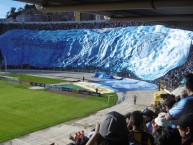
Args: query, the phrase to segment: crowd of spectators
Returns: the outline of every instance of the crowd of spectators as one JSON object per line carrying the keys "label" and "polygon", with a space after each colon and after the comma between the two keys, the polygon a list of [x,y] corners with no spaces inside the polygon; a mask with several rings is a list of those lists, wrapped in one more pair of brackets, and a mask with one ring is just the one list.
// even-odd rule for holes
{"label": "crowd of spectators", "polygon": [[164,82],[165,84],[165,89],[169,90],[171,91],[175,89],[184,83],[183,80],[185,76],[186,75],[193,72],[193,45],[191,45],[188,58],[186,62],[186,63],[181,66],[170,71],[165,75],[162,77],[153,81],[153,83],[158,84],[160,83],[160,80]]}
{"label": "crowd of spectators", "polygon": [[128,112],[125,116],[115,111],[110,112],[106,114],[100,123],[96,123],[96,127],[87,136],[83,133],[76,133],[75,136],[70,135],[71,143],[67,145],[173,145],[193,145],[193,74],[186,75],[185,88],[187,94],[185,97],[182,92],[180,99],[173,95],[169,94],[165,95],[164,101],[160,103],[152,109],[148,108],[142,111],[137,110],[132,112]]}
{"label": "crowd of spectators", "polygon": [[134,22],[111,22],[103,20],[100,21],[76,21],[58,22],[27,22],[19,23],[21,22],[9,23],[0,23],[0,34],[12,29],[21,29],[38,30],[60,30],[77,29],[93,29],[110,28],[120,27],[137,26],[145,26],[154,25],[150,23]]}

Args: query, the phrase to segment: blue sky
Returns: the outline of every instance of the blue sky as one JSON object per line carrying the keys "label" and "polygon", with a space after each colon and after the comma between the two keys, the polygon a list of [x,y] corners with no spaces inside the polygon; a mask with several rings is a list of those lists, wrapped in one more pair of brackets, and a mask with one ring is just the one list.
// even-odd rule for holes
{"label": "blue sky", "polygon": [[27,4],[26,3],[14,1],[12,0],[2,0],[0,1],[4,1],[0,3],[0,18],[5,18],[6,16],[6,14],[9,10],[10,12],[11,7],[16,7],[16,9],[21,8],[19,7],[23,7]]}

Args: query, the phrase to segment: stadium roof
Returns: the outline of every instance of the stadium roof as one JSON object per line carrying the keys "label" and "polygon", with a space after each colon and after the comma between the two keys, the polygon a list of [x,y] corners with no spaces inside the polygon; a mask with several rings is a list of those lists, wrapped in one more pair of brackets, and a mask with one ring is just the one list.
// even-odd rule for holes
{"label": "stadium roof", "polygon": [[15,0],[25,2],[36,4],[38,9],[47,12],[67,12],[71,11],[87,12],[102,15],[109,16],[111,21],[131,21],[152,22],[158,24],[162,24],[168,26],[168,27],[184,29],[193,31],[193,0]]}

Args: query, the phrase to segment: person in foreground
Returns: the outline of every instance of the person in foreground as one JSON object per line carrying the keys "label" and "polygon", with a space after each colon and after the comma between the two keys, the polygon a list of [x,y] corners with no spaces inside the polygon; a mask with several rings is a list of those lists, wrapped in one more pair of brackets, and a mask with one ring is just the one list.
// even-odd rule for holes
{"label": "person in foreground", "polygon": [[189,74],[186,76],[186,80],[185,87],[187,92],[189,96],[185,98],[182,98],[175,106],[170,109],[166,116],[166,119],[169,120],[176,120],[180,118],[183,114],[189,113],[193,113],[193,74]]}
{"label": "person in foreground", "polygon": [[133,111],[131,114],[129,123],[131,124],[132,128],[132,130],[129,130],[128,136],[129,144],[130,145],[154,145],[154,141],[153,136],[149,133],[145,131],[144,130],[143,124],[144,120],[143,117],[143,113],[140,111]]}
{"label": "person in foreground", "polygon": [[159,126],[153,134],[154,138],[154,141],[155,145],[181,145],[181,137],[177,129],[174,129],[170,127],[165,127]]}
{"label": "person in foreground", "polygon": [[160,112],[158,116],[159,117],[157,117],[153,120],[152,121],[152,133],[153,133],[158,129],[156,128],[163,127],[172,127],[172,123],[170,121],[166,120],[165,115],[167,114],[164,112]]}
{"label": "person in foreground", "polygon": [[151,110],[147,108],[143,111],[144,124],[145,123],[147,128],[150,133],[152,133],[152,120],[154,119],[155,115],[155,113]]}
{"label": "person in foreground", "polygon": [[193,145],[193,113],[189,113],[187,114],[183,114],[185,115],[181,116],[179,120],[175,121],[176,125],[181,137],[182,137],[182,145]]}
{"label": "person in foreground", "polygon": [[95,132],[86,145],[128,145],[128,131],[126,122],[125,117],[117,112],[113,111],[113,112],[108,113],[103,119],[101,123],[97,123],[95,128]]}

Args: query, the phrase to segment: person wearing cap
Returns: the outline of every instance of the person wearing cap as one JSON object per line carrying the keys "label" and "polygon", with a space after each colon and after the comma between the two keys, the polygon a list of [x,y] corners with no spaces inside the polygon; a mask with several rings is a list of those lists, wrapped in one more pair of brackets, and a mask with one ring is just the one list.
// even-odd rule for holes
{"label": "person wearing cap", "polygon": [[193,74],[188,74],[186,77],[186,79],[185,88],[189,96],[185,98],[183,98],[170,109],[166,116],[166,119],[169,120],[176,120],[180,118],[183,114],[189,113],[193,113]]}
{"label": "person wearing cap", "polygon": [[152,131],[152,122],[150,122],[154,119],[155,113],[151,110],[147,108],[143,111],[143,115],[144,119],[147,129],[151,134]]}
{"label": "person wearing cap", "polygon": [[166,120],[165,115],[167,114],[164,112],[160,112],[162,113],[159,113],[158,117],[157,117],[153,120],[152,121],[152,133],[154,133],[157,129],[159,127],[171,127],[172,125],[170,121]]}
{"label": "person wearing cap", "polygon": [[193,113],[187,113],[189,114],[185,114],[180,117],[179,120],[174,121],[174,122],[177,126],[178,132],[179,130],[180,135],[182,138],[182,145],[193,145]]}
{"label": "person wearing cap", "polygon": [[95,132],[86,145],[95,145],[93,144],[102,145],[128,145],[128,131],[126,121],[124,116],[117,112],[113,111],[113,112],[108,113],[103,119],[101,123],[97,123],[95,128]]}
{"label": "person wearing cap", "polygon": [[140,111],[135,111],[131,113],[130,119],[129,121],[132,126],[132,130],[129,130],[129,144],[136,145],[134,144],[150,145],[154,145],[154,141],[153,136],[149,133],[145,131],[144,130],[143,124],[144,120],[143,117],[143,113]]}

